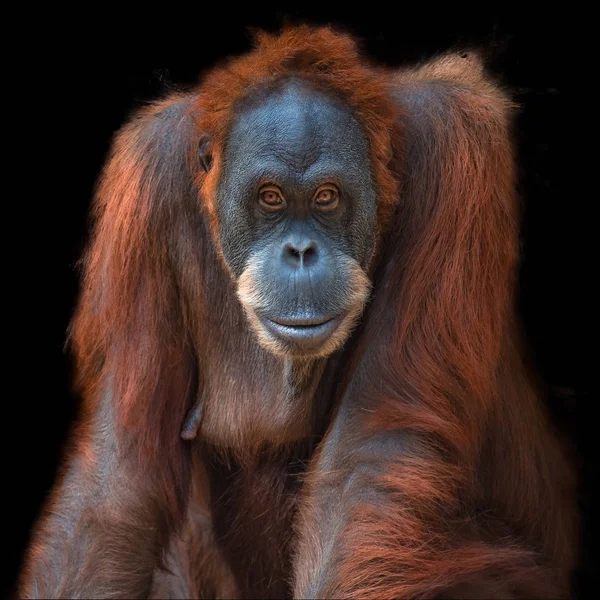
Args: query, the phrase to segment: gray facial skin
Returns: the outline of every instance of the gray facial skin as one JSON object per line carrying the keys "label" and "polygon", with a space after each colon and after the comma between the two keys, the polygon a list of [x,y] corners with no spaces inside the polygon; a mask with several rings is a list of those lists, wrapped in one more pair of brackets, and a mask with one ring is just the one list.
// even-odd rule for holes
{"label": "gray facial skin", "polygon": [[[220,241],[225,259],[235,277],[251,272],[253,309],[265,328],[293,352],[294,347],[316,348],[325,341],[353,307],[352,270],[365,270],[374,249],[376,218],[376,193],[371,174],[367,138],[351,112],[339,101],[297,79],[288,79],[273,89],[259,91],[245,101],[232,125],[224,150],[222,174],[218,190],[218,206],[221,236]],[[320,211],[314,204],[315,191],[324,184],[334,184],[339,191],[339,205],[331,212]],[[259,204],[260,189],[266,185],[278,186],[286,200],[285,208],[271,213]]]}

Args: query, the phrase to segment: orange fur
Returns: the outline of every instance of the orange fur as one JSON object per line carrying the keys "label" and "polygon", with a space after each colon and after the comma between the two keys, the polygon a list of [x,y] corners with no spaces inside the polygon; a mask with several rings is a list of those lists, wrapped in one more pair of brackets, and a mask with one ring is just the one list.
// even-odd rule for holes
{"label": "orange fur", "polygon": [[[476,58],[443,57],[417,69],[393,72],[367,65],[352,39],[326,28],[295,27],[275,36],[259,33],[255,50],[212,71],[190,95],[173,97],[139,112],[118,134],[95,199],[94,235],[85,258],[81,300],[70,333],[86,409],[67,465],[36,534],[23,571],[22,596],[131,597],[167,594],[229,593],[361,598],[567,597],[575,528],[571,475],[523,362],[514,305],[519,220],[510,130],[513,104],[486,76]],[[339,354],[294,367],[258,345],[221,257],[215,196],[229,127],[243,98],[292,75],[344,101],[364,128],[370,144],[371,168],[378,191],[378,250],[369,269],[373,296],[361,322]],[[211,139],[213,166],[208,175],[199,169],[194,155],[202,134]],[[193,434],[179,434],[193,406]],[[248,296],[255,292],[247,276],[240,290]]]}
{"label": "orange fur", "polygon": [[[404,109],[402,117],[405,144],[399,170],[404,182],[394,228],[383,242],[383,267],[374,281],[374,296],[344,389],[339,411],[308,475],[306,493],[297,528],[299,533],[295,593],[302,597],[403,598],[460,597],[568,597],[576,527],[572,475],[555,438],[524,364],[515,319],[515,286],[518,252],[518,214],[510,133],[512,103],[485,76],[477,59],[445,56],[421,68],[394,74],[395,96]],[[390,453],[373,453],[378,442]]]}

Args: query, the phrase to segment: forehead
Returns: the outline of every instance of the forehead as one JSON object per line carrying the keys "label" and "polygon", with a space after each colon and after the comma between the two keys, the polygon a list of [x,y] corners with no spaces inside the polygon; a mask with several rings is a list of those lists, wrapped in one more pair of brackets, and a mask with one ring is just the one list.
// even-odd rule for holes
{"label": "forehead", "polygon": [[337,167],[346,170],[364,164],[368,157],[368,144],[361,126],[348,108],[340,101],[310,87],[306,83],[293,79],[259,97],[255,97],[240,108],[229,132],[226,154],[228,161],[234,160],[258,168],[278,168],[301,172]]}

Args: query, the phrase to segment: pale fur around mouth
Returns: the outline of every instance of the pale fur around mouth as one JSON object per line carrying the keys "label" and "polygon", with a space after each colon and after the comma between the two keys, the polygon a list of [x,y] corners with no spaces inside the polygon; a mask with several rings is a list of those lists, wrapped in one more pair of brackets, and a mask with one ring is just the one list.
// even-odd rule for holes
{"label": "pale fur around mouth", "polygon": [[[328,321],[322,320],[319,324],[315,318],[315,325],[310,326],[310,319],[303,320],[309,326],[301,326],[302,319],[294,320],[294,325],[286,325],[286,320],[265,320],[265,307],[263,295],[257,284],[260,265],[260,256],[255,256],[249,262],[247,267],[238,279],[237,286],[237,295],[245,311],[250,324],[257,336],[257,341],[268,351],[276,355],[287,357],[300,356],[317,358],[328,356],[345,342],[358,320],[370,295],[371,282],[357,262],[347,256],[349,284],[347,294],[340,303],[346,307],[344,311]],[[314,344],[307,344],[304,349],[292,347],[303,337],[314,338]]]}

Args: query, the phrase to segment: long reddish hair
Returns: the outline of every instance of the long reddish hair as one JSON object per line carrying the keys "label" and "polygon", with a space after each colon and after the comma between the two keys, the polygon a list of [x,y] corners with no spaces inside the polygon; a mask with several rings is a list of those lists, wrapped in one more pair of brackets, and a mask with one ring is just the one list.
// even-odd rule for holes
{"label": "long reddish hair", "polygon": [[[251,91],[293,74],[343,99],[362,124],[370,142],[371,166],[378,192],[380,262],[374,276],[374,294],[339,388],[361,405],[353,420],[355,442],[377,432],[415,432],[421,440],[418,454],[401,458],[380,479],[395,501],[376,510],[357,503],[352,558],[344,563],[342,582],[332,595],[427,596],[438,591],[430,574],[439,573],[439,585],[481,576],[492,566],[516,581],[531,581],[531,593],[545,594],[536,552],[550,565],[572,564],[570,477],[522,360],[515,309],[519,219],[510,131],[513,106],[503,92],[488,82],[477,59],[443,58],[424,68],[393,75],[363,62],[352,39],[327,29],[286,28],[279,37],[259,34],[255,50],[212,71],[191,96],[171,99],[142,110],[119,134],[96,198],[94,237],[84,261],[83,292],[71,333],[81,384],[90,400],[106,386],[113,395],[117,423],[139,453],[141,469],[150,464],[167,501],[182,508],[188,477],[187,458],[178,433],[201,380],[198,307],[204,301],[206,276],[228,286],[225,273],[213,259],[218,254],[218,222],[214,202],[223,146],[238,103]],[[194,155],[202,134],[211,139],[213,166],[207,175],[199,169]],[[334,473],[319,469],[319,453],[311,464],[306,490],[319,490]],[[373,565],[389,565],[391,575],[372,588]],[[184,276],[196,295],[193,300],[181,291]],[[478,519],[480,506],[494,510],[487,521]],[[347,461],[364,446],[348,444]],[[426,84],[427,102],[420,101]],[[549,567],[548,583],[556,575]]]}
{"label": "long reddish hair", "polygon": [[[186,482],[186,461],[179,436],[182,421],[193,402],[198,377],[196,333],[203,330],[193,303],[202,302],[202,278],[195,269],[202,268],[211,249],[201,214],[205,215],[214,245],[219,250],[214,191],[220,172],[220,154],[238,102],[254,90],[293,74],[320,88],[343,99],[363,125],[370,141],[371,166],[379,193],[379,224],[388,222],[398,198],[398,181],[391,169],[398,113],[390,95],[390,82],[385,73],[366,64],[360,57],[354,41],[327,28],[317,29],[302,26],[285,30],[280,36],[257,33],[254,51],[214,69],[191,96],[174,97],[143,109],[118,133],[95,197],[93,237],[83,261],[83,290],[70,333],[81,388],[90,401],[108,385],[113,396],[117,421],[138,449],[141,466],[150,465],[164,476],[165,489],[180,489],[178,504],[186,485],[173,486],[169,481]],[[213,166],[207,176],[199,167],[195,151],[202,134],[210,136]],[[196,281],[197,295],[193,302],[181,292],[181,276]]]}
{"label": "long reddish hair", "polygon": [[[404,145],[397,169],[403,185],[393,222],[384,239],[382,259],[374,283],[375,292],[343,387],[349,409],[353,444],[344,445],[344,464],[361,464],[361,454],[370,437],[402,431],[410,450],[383,469],[374,486],[387,491],[389,503],[357,503],[352,515],[352,546],[332,587],[319,591],[326,596],[376,598],[429,597],[467,582],[491,590],[495,584],[501,597],[510,590],[537,598],[567,594],[575,524],[572,476],[546,418],[531,376],[522,359],[524,349],[518,331],[515,300],[518,263],[519,204],[515,192],[515,174],[511,136],[513,105],[503,91],[488,82],[477,56],[441,58],[423,68],[394,74],[395,95],[407,111],[400,116]],[[321,490],[333,485],[335,469],[323,445],[308,477],[308,508]],[[312,557],[305,562],[296,577],[300,589],[309,578]],[[308,529],[314,514],[309,507],[301,517],[298,530]],[[386,578],[374,577],[374,565],[385,565]],[[470,589],[458,587],[448,597],[459,597]],[[311,556],[311,549],[301,543],[298,554]],[[321,470],[320,460],[327,460],[329,471]]]}

